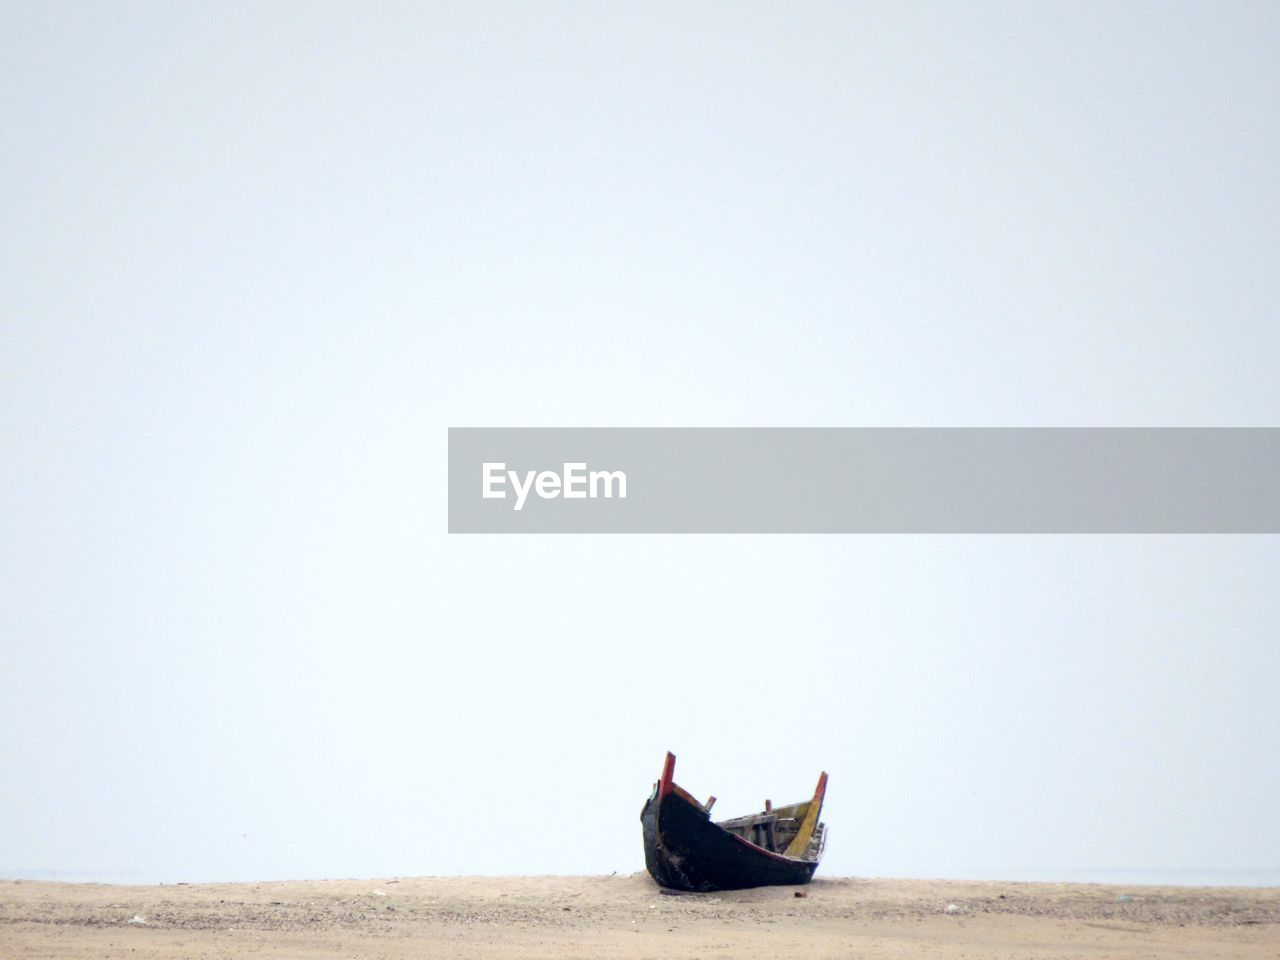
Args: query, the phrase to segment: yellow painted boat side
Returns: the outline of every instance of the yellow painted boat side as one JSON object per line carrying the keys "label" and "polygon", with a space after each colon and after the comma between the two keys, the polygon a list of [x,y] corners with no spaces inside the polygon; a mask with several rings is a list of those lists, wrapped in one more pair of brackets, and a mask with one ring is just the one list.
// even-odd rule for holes
{"label": "yellow painted boat side", "polygon": [[827,782],[827,775],[824,771],[820,776],[813,798],[808,804],[798,831],[785,850],[784,855],[790,857],[802,857],[806,852],[812,839],[815,830],[818,824]]}

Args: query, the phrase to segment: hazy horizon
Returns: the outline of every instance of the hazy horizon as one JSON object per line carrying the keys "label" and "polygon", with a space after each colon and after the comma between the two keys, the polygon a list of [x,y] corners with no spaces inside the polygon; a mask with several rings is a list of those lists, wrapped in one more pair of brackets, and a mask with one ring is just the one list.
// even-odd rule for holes
{"label": "hazy horizon", "polygon": [[[1243,887],[1280,887],[1280,869],[1229,870],[1186,868],[1175,869],[1145,868],[1027,868],[1004,871],[982,870],[959,870],[942,874],[922,874],[872,870],[857,874],[838,875],[819,870],[814,879],[899,879],[1100,884],[1126,886]],[[178,880],[131,871],[19,870],[0,869],[0,879],[73,883],[97,883],[123,886],[150,885],[244,883],[248,884],[302,881],[361,879],[378,880],[386,876],[322,877],[293,876],[283,877],[207,877],[188,880]],[[474,874],[466,872],[449,876],[522,876],[528,874]],[[535,875],[546,876],[579,876],[552,872]],[[609,874],[591,874],[587,876],[605,876],[624,871],[614,871]],[[643,867],[627,874],[644,873]]]}

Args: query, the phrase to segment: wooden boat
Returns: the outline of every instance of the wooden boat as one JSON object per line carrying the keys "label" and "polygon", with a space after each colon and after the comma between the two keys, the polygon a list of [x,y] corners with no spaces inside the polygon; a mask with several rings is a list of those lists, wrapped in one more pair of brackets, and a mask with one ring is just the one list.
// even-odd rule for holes
{"label": "wooden boat", "polygon": [[703,804],[673,781],[675,756],[668,752],[662,773],[641,813],[646,865],[653,879],[663,887],[698,892],[808,883],[819,865],[826,839],[825,825],[819,822],[828,776],[822,772],[811,800],[776,808],[766,799],[763,812],[718,822],[709,819],[715,796]]}

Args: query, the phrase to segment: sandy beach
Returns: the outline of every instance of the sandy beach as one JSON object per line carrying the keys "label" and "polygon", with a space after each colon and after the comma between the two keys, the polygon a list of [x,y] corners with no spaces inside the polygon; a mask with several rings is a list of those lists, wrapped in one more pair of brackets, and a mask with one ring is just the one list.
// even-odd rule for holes
{"label": "sandy beach", "polygon": [[10,958],[59,958],[406,957],[834,958],[951,957],[978,958],[1280,957],[1280,890],[907,880],[818,879],[806,888],[771,888],[713,894],[665,894],[644,874],[603,877],[407,878],[256,883],[136,886],[0,880],[0,955]]}

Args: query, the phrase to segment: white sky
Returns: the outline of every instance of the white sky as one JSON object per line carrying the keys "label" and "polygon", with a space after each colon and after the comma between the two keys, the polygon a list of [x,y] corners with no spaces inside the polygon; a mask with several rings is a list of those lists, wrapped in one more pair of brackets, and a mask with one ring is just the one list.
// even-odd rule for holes
{"label": "white sky", "polygon": [[1225,426],[1280,425],[1280,10],[1274,4],[693,5],[5,4],[0,15],[0,874],[48,871],[180,880],[459,873],[588,873],[642,868],[638,813],[667,748],[680,754],[679,781],[729,815],[806,796],[820,768],[830,771],[828,874],[965,874],[1117,868],[1250,870],[1280,868],[1280,697],[1280,541],[1273,537],[454,537],[444,534],[447,426]]}

